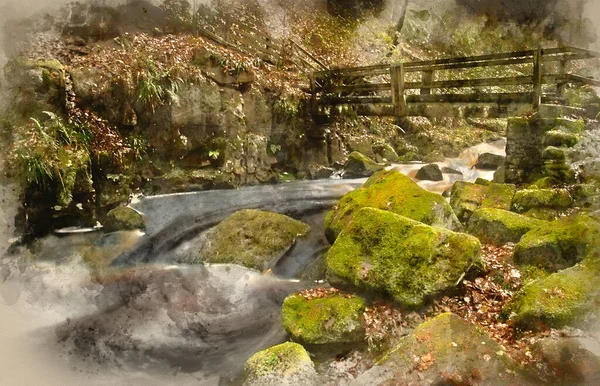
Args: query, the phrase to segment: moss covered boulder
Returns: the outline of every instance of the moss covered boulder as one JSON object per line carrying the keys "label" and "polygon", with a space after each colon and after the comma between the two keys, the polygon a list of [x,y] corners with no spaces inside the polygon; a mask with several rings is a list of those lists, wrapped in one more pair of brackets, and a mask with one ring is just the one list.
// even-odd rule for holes
{"label": "moss covered boulder", "polygon": [[493,208],[506,210],[510,210],[511,204],[517,189],[514,184],[508,184],[490,183],[481,204],[481,208]]}
{"label": "moss covered boulder", "polygon": [[376,162],[370,158],[361,153],[357,152],[352,152],[349,156],[347,161],[344,167],[344,178],[357,178],[370,177],[375,173],[384,169],[385,166]]}
{"label": "moss covered boulder", "polygon": [[316,375],[314,366],[307,351],[300,345],[296,343],[288,342],[267,349],[259,352],[250,357],[246,363],[244,369],[246,379],[244,385],[267,385],[298,384],[314,384]]}
{"label": "moss covered boulder", "polygon": [[242,210],[233,214],[201,237],[193,251],[182,260],[186,263],[195,264],[202,262],[224,264],[236,264],[261,271],[272,268],[277,262],[293,245],[296,239],[307,234],[309,226],[301,222],[281,214],[256,210]]}
{"label": "moss covered boulder", "polygon": [[468,233],[478,238],[481,242],[498,245],[502,245],[511,242],[518,243],[524,234],[541,226],[546,222],[515,213],[500,209],[488,208],[484,208],[474,212],[469,221],[468,228]]}
{"label": "moss covered boulder", "polygon": [[452,290],[466,273],[474,267],[481,267],[482,263],[480,256],[481,244],[475,237],[424,224],[390,212],[371,208],[363,208],[354,214],[353,219],[344,229],[328,253],[326,263],[331,280],[344,282],[371,291],[388,294],[404,306],[415,308],[423,305],[427,299],[446,291]]}
{"label": "moss covered boulder", "polygon": [[460,221],[466,224],[473,213],[480,208],[495,208],[509,210],[514,196],[516,192],[516,186],[511,184],[489,183],[483,184],[471,183],[464,181],[458,181],[452,186],[450,204]]}
{"label": "moss covered boulder", "polygon": [[365,303],[362,298],[335,293],[319,298],[308,299],[299,294],[293,294],[285,299],[282,310],[283,326],[294,340],[309,344],[348,343],[363,341],[365,332],[362,322],[362,316],[365,310]]}
{"label": "moss covered boulder", "polygon": [[401,339],[397,345],[383,356],[377,365],[357,379],[357,384],[416,385],[501,385],[526,384],[525,380],[516,372],[517,367],[498,344],[478,328],[452,313],[446,313],[435,317],[420,325],[409,335]]}
{"label": "moss covered boulder", "polygon": [[352,215],[362,208],[369,207],[389,211],[429,225],[439,226],[454,230],[462,228],[452,209],[441,195],[426,191],[406,176],[394,170],[379,172],[371,177],[362,187],[347,194],[341,199],[339,203],[327,216],[325,226],[328,240],[332,243],[341,231],[352,219]]}
{"label": "moss covered boulder", "polygon": [[536,330],[548,327],[559,328],[566,326],[582,326],[597,319],[600,308],[600,264],[598,259],[586,259],[585,261],[570,268],[553,274],[541,279],[535,280],[524,286],[502,310],[502,315],[506,318],[512,320],[519,328],[527,330]]}
{"label": "moss covered boulder", "polygon": [[513,198],[512,209],[517,212],[522,213],[534,208],[566,209],[572,206],[573,200],[568,190],[564,189],[526,189],[517,192]]}
{"label": "moss covered boulder", "polygon": [[598,243],[600,239],[600,223],[591,217],[584,215],[564,218],[556,221],[544,224],[540,227],[525,234],[519,243],[515,246],[514,257],[515,262],[521,265],[532,265],[545,268],[548,272],[552,272],[567,268],[582,260],[589,252],[591,247]]}
{"label": "moss covered boulder", "polygon": [[106,232],[112,232],[126,230],[145,229],[145,225],[143,217],[140,213],[129,207],[120,206],[108,212],[104,221],[103,228]]}
{"label": "moss covered boulder", "polygon": [[542,140],[543,146],[568,147],[573,147],[578,141],[578,137],[574,134],[558,130],[552,130],[547,132],[546,132]]}

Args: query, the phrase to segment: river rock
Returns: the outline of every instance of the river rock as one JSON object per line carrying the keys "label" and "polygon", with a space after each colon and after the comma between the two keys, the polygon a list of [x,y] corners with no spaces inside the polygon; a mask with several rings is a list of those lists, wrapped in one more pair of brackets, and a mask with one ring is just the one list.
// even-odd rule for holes
{"label": "river rock", "polygon": [[432,385],[497,385],[526,384],[525,380],[516,372],[517,367],[498,344],[475,326],[469,323],[452,313],[446,313],[435,317],[420,325],[409,335],[401,339],[398,344],[381,358],[376,366],[358,377],[356,385]]}
{"label": "river rock", "polygon": [[546,371],[545,378],[557,381],[561,384],[570,385],[582,385],[597,384],[600,380],[600,357],[583,347],[577,338],[554,338],[548,337],[537,341],[532,347],[532,352],[534,357],[541,358]]}
{"label": "river rock", "polygon": [[461,226],[450,206],[441,195],[426,191],[408,177],[394,170],[380,172],[370,178],[362,187],[347,194],[341,199],[339,203],[327,216],[325,225],[328,241],[333,242],[344,226],[350,222],[353,214],[363,207],[370,207],[389,211],[429,225],[444,227],[453,230],[461,229]]}
{"label": "river rock", "polygon": [[474,212],[469,221],[468,226],[468,233],[475,236],[483,243],[487,243],[497,245],[503,245],[509,242],[518,243],[524,234],[543,225],[545,221],[535,219],[501,209],[485,208]]}
{"label": "river rock", "polygon": [[361,153],[355,151],[350,154],[347,161],[344,166],[344,178],[357,178],[370,177],[375,173],[379,171],[384,169],[384,165],[377,163],[370,158]]}
{"label": "river rock", "polygon": [[294,340],[309,344],[346,343],[358,342],[364,339],[365,332],[362,322],[362,316],[365,310],[365,303],[363,299],[353,296],[347,296],[337,293],[318,298],[307,299],[300,294],[294,294],[285,299],[282,310],[283,326]]}
{"label": "river rock", "polygon": [[419,308],[430,298],[454,288],[464,275],[474,267],[480,267],[482,263],[480,256],[481,244],[475,237],[424,224],[388,211],[371,208],[363,208],[354,214],[351,222],[344,228],[327,255],[327,267],[332,281],[339,281],[369,290],[388,294],[405,307]]}
{"label": "river rock", "polygon": [[473,212],[479,208],[487,190],[487,187],[481,185],[463,181],[457,181],[453,186],[450,195],[451,195],[450,204],[454,212],[462,223],[467,223]]}
{"label": "river rock", "polygon": [[495,170],[499,168],[504,162],[506,157],[501,155],[490,153],[483,153],[479,155],[479,156],[474,168],[486,170]]}
{"label": "river rock", "polygon": [[573,200],[567,189],[526,189],[517,192],[514,197],[512,203],[512,209],[518,213],[522,213],[534,208],[562,209],[566,209],[572,206]]}
{"label": "river rock", "polygon": [[443,181],[443,176],[442,172],[437,164],[430,164],[421,168],[416,174],[416,178],[421,180],[436,181]]}
{"label": "river rock", "polygon": [[450,174],[462,175],[464,174],[460,171],[456,169],[449,167],[442,167],[441,171],[443,172],[441,173]]}
{"label": "river rock", "polygon": [[543,224],[539,227],[525,234],[515,247],[514,256],[514,261],[521,265],[530,265],[542,267],[551,272],[567,268],[582,260],[589,251],[590,247],[597,243],[600,238],[600,223],[591,217],[583,215],[582,216],[568,217],[552,222]]}
{"label": "river rock", "polygon": [[302,346],[296,343],[287,342],[259,352],[250,357],[245,365],[245,386],[254,385],[272,385],[272,386],[301,384],[306,385],[316,384],[316,371],[308,353]]}
{"label": "river rock", "polygon": [[261,271],[272,268],[279,260],[293,245],[297,237],[305,236],[309,229],[308,225],[284,215],[276,213],[254,210],[243,210],[233,214],[198,239],[193,251],[182,260],[187,263],[196,264],[203,262],[219,264],[237,264]]}
{"label": "river rock", "polygon": [[568,326],[582,327],[597,320],[599,313],[598,305],[600,301],[600,263],[596,252],[594,257],[586,260],[572,267],[531,282],[524,286],[502,310],[502,316],[512,321],[519,328],[523,330],[535,330]]}
{"label": "river rock", "polygon": [[334,169],[332,168],[326,167],[322,165],[313,165],[309,166],[309,172],[311,179],[315,180],[320,179],[326,179],[330,178],[333,174],[334,173]]}
{"label": "river rock", "polygon": [[125,206],[120,206],[107,213],[103,229],[107,232],[113,232],[123,230],[145,229],[144,219],[142,215],[133,209]]}

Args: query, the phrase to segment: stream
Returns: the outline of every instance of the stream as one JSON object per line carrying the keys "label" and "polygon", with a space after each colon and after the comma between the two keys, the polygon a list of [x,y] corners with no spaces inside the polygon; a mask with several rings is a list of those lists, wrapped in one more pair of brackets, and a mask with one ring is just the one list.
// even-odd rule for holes
{"label": "stream", "polygon": [[[54,234],[37,241],[29,248],[3,257],[0,273],[0,345],[0,357],[7,358],[0,368],[0,384],[45,385],[103,385],[108,383],[138,385],[235,384],[239,382],[245,361],[255,352],[285,341],[287,336],[281,325],[280,308],[284,298],[290,293],[319,285],[315,281],[323,278],[316,267],[328,247],[323,228],[325,214],[343,195],[364,183],[365,179],[351,180],[330,179],[251,187],[225,191],[209,191],[138,198],[130,205],[145,216],[147,228],[145,232]],[[269,273],[262,273],[233,265],[188,266],[177,263],[190,246],[191,240],[237,211],[246,208],[260,209],[283,213],[308,223],[311,227],[308,235],[297,242]],[[457,158],[438,164],[458,170],[463,174],[446,174],[441,182],[417,181],[425,189],[439,193],[447,191],[457,179],[473,181],[479,177],[491,180],[494,172],[471,169],[479,154],[486,152],[504,154],[505,140],[468,148]],[[111,260],[109,272],[100,279],[93,276],[82,260],[91,256],[94,260]],[[423,164],[414,163],[389,166],[413,178]]]}

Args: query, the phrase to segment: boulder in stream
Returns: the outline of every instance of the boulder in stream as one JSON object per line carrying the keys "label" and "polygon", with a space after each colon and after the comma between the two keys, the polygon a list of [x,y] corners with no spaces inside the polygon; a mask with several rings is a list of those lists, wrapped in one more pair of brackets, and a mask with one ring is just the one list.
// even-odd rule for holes
{"label": "boulder in stream", "polygon": [[245,386],[254,385],[271,385],[275,386],[284,385],[292,385],[296,384],[309,385],[316,383],[316,372],[312,361],[307,351],[298,343],[287,342],[259,352],[250,357],[246,363],[244,370],[246,379],[244,383]]}
{"label": "boulder in stream", "polygon": [[296,238],[305,236],[309,230],[309,226],[297,220],[281,214],[256,210],[242,210],[235,213],[201,236],[183,259],[185,263],[197,264],[203,262],[219,264],[237,264],[261,271],[272,268],[294,244]]}
{"label": "boulder in stream", "polygon": [[362,316],[365,310],[365,301],[359,297],[337,293],[328,293],[321,297],[306,297],[301,294],[293,294],[285,299],[282,310],[283,326],[294,340],[309,344],[349,343],[358,342],[364,339],[365,332],[362,321]]}
{"label": "boulder in stream", "polygon": [[330,280],[341,284],[346,283],[368,290],[388,294],[404,307],[417,308],[421,306],[430,298],[455,288],[466,273],[475,268],[480,268],[483,264],[480,256],[481,244],[475,237],[465,234],[453,232],[443,228],[433,227],[394,213],[371,208],[363,208],[354,214],[351,222],[344,228],[327,255],[327,264]]}
{"label": "boulder in stream", "polygon": [[430,164],[421,168],[416,174],[416,178],[420,180],[437,181],[443,181],[443,176],[442,172],[437,164]]}
{"label": "boulder in stream", "polygon": [[474,168],[486,170],[495,170],[499,168],[504,162],[506,157],[505,156],[491,153],[482,153],[478,158],[477,162],[474,166]]}
{"label": "boulder in stream", "polygon": [[462,228],[451,207],[441,195],[426,191],[408,177],[394,170],[382,171],[372,176],[362,187],[347,194],[341,199],[339,203],[327,216],[325,226],[328,240],[332,243],[343,228],[351,221],[352,217],[360,208],[369,207],[389,211],[426,224],[457,230]]}
{"label": "boulder in stream", "polygon": [[509,242],[518,243],[526,233],[541,226],[547,222],[539,220],[515,213],[500,209],[488,208],[484,208],[474,212],[469,221],[468,226],[468,233],[477,237],[483,243],[487,243],[497,245],[503,245]]}
{"label": "boulder in stream", "polygon": [[344,178],[359,178],[370,177],[375,173],[384,169],[384,165],[375,162],[375,161],[363,154],[355,151],[349,154],[347,161],[344,166]]}
{"label": "boulder in stream", "polygon": [[120,206],[107,213],[106,218],[103,225],[106,232],[112,232],[126,230],[145,229],[145,226],[143,216],[135,210],[131,208],[123,206]]}
{"label": "boulder in stream", "polygon": [[499,385],[526,384],[525,380],[517,371],[517,366],[504,352],[500,345],[476,327],[452,313],[445,313],[431,319],[420,325],[409,335],[401,339],[398,344],[381,358],[376,366],[359,377],[356,384],[361,385],[392,385],[431,385]]}

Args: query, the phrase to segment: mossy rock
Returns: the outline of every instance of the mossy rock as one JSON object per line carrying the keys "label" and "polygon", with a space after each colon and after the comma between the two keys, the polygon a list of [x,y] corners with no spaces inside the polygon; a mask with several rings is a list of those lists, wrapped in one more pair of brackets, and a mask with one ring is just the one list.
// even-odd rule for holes
{"label": "mossy rock", "polygon": [[585,326],[589,321],[597,318],[600,307],[600,262],[590,259],[565,270],[553,274],[545,278],[533,281],[523,287],[507,305],[502,310],[503,317],[512,320],[518,328],[525,330],[533,330],[544,329],[548,327],[559,328],[566,326]]}
{"label": "mossy rock", "polygon": [[546,162],[561,164],[565,162],[566,158],[565,151],[557,147],[552,146],[548,146],[543,150],[542,155],[542,159]]}
{"label": "mossy rock", "polygon": [[272,268],[294,243],[297,237],[304,237],[309,230],[309,226],[297,220],[281,214],[256,210],[243,210],[235,213],[209,231],[201,238],[199,247],[190,255],[182,260],[187,263],[196,264],[203,262],[218,264],[236,264],[261,271]]}
{"label": "mossy rock", "polygon": [[547,221],[552,221],[557,220],[564,211],[560,211],[555,209],[547,208],[533,208],[522,214],[525,216],[535,219]]}
{"label": "mossy rock", "polygon": [[541,172],[543,176],[551,177],[564,183],[574,183],[577,178],[575,171],[568,165],[564,163],[547,163],[542,166]]}
{"label": "mossy rock", "polygon": [[352,152],[349,156],[347,161],[344,167],[344,178],[357,178],[370,177],[375,173],[384,169],[385,165],[377,163],[375,161],[361,153],[357,152]]}
{"label": "mossy rock", "polygon": [[493,208],[506,210],[510,210],[513,198],[516,193],[517,189],[515,185],[509,184],[489,183],[482,202],[481,205],[482,208]]}
{"label": "mossy rock", "polygon": [[422,306],[428,299],[444,292],[453,290],[462,277],[475,266],[479,268],[483,265],[480,255],[481,244],[475,237],[424,224],[390,212],[371,208],[363,208],[354,214],[352,221],[346,226],[328,253],[326,261],[331,280],[339,280],[370,291],[388,294],[404,306],[414,308]]}
{"label": "mossy rock", "polygon": [[490,182],[490,181],[480,177],[478,177],[475,181],[474,183],[478,185],[487,186],[489,186]]}
{"label": "mossy rock", "polygon": [[578,139],[576,135],[562,131],[556,130],[552,130],[545,133],[542,142],[543,146],[568,147],[572,147],[576,145],[578,141]]}
{"label": "mossy rock", "polygon": [[501,346],[474,325],[451,313],[443,313],[421,324],[409,335],[401,339],[398,344],[381,358],[377,365],[357,379],[357,384],[422,385],[422,380],[427,379],[427,384],[446,385],[464,384],[469,385],[491,385],[526,384],[525,380],[517,371],[517,366],[504,352]]}
{"label": "mossy rock", "polygon": [[530,189],[550,189],[560,184],[560,182],[554,178],[550,177],[543,177],[532,184],[527,188]]}
{"label": "mossy rock", "polygon": [[483,243],[502,245],[511,242],[517,243],[526,233],[543,225],[544,221],[531,218],[501,209],[487,208],[477,210],[470,218],[468,226],[468,233],[475,236]]}
{"label": "mossy rock", "polygon": [[600,373],[600,357],[583,347],[577,338],[547,337],[536,342],[532,347],[532,352],[535,358],[540,358],[548,372],[545,377],[563,385],[584,385],[593,380],[597,380]]}
{"label": "mossy rock", "polygon": [[353,296],[346,296],[339,294],[334,294],[320,298],[307,299],[298,294],[292,294],[285,299],[282,310],[283,325],[286,330],[295,341],[311,344],[350,343],[362,341],[365,335],[365,331],[362,322],[362,316],[365,310],[365,303],[363,299]]}
{"label": "mossy rock", "polygon": [[472,213],[480,207],[484,199],[487,190],[486,186],[463,181],[458,181],[452,186],[451,194],[450,205],[458,218],[462,223],[467,223]]}
{"label": "mossy rock", "polygon": [[571,207],[573,203],[573,199],[567,189],[526,189],[517,192],[513,198],[512,207],[513,210],[519,213],[525,212],[533,208],[541,208],[564,209]]}
{"label": "mossy rock", "polygon": [[581,134],[585,129],[586,125],[584,119],[558,118],[555,121],[555,126],[554,131],[561,131],[574,134]]}
{"label": "mossy rock", "polygon": [[125,206],[120,206],[107,213],[103,226],[103,229],[107,232],[112,232],[126,230],[145,229],[145,223],[142,215],[133,209]]}
{"label": "mossy rock", "polygon": [[589,251],[591,246],[600,241],[600,223],[587,215],[563,218],[553,222],[547,223],[525,234],[519,243],[515,246],[514,257],[515,262],[521,265],[532,265],[542,267],[551,273],[572,266],[583,259]]}
{"label": "mossy rock", "polygon": [[246,381],[244,385],[270,385],[293,384],[296,382],[313,382],[316,375],[313,364],[307,351],[298,343],[287,342],[259,352],[250,357],[246,363],[244,369]]}
{"label": "mossy rock", "polygon": [[325,226],[328,240],[332,243],[341,231],[352,219],[352,215],[362,208],[369,207],[389,211],[429,225],[444,227],[453,230],[460,229],[461,226],[450,206],[441,195],[426,191],[408,177],[394,170],[389,171],[382,171],[374,175],[360,188],[345,195],[334,209],[330,211],[326,219]]}

